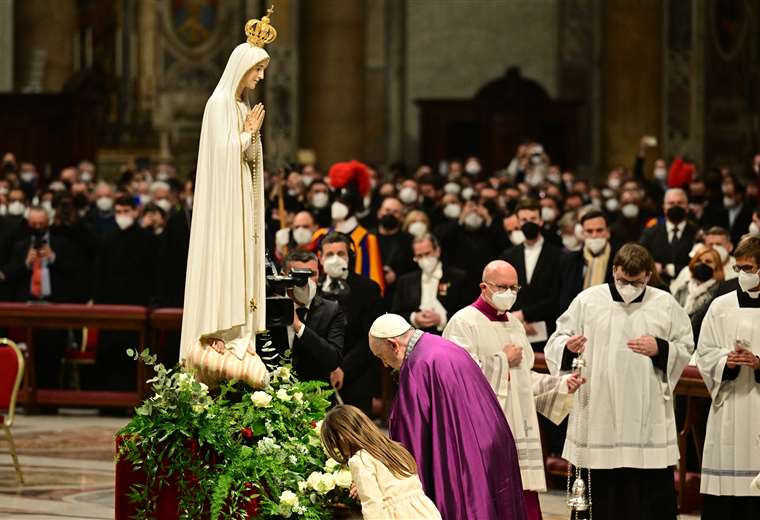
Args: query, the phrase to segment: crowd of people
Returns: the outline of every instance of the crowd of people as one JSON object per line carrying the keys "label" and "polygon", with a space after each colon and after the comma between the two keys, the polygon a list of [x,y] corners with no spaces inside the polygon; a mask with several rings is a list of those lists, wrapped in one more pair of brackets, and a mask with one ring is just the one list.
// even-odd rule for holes
{"label": "crowd of people", "polygon": [[[494,370],[528,367],[517,379],[530,386],[533,353],[545,350],[553,378],[569,373],[572,358],[582,351],[588,336],[626,335],[631,351],[649,356],[668,386],[705,332],[713,343],[721,333],[713,300],[730,292],[751,295],[739,300],[738,308],[755,308],[760,234],[760,153],[741,175],[726,168],[704,171],[679,157],[668,166],[661,158],[647,165],[649,139],[642,138],[631,168],[616,167],[596,182],[555,166],[539,142],[523,142],[509,166],[486,172],[477,157],[421,166],[412,172],[397,164],[384,171],[356,161],[334,164],[324,173],[317,165],[298,165],[289,170],[265,173],[267,252],[283,273],[295,268],[313,270],[308,285],[288,292],[295,303],[293,322],[280,340],[292,347],[294,370],[303,378],[327,381],[347,402],[369,414],[380,391],[380,367],[367,336],[374,320],[387,311],[401,316],[416,330],[444,337],[464,347],[482,368],[503,407],[519,407],[533,430],[536,410],[518,399],[510,404],[509,391],[493,379]],[[89,161],[48,174],[6,152],[0,174],[0,301],[125,304],[182,308],[193,207],[193,178],[182,179],[171,164],[140,161],[125,166],[115,181],[103,179]],[[130,339],[122,333],[100,334],[96,358],[101,387],[118,389],[135,383],[122,348]],[[36,359],[38,385],[59,386],[59,361],[67,349],[81,348],[81,331],[44,332],[45,354]],[[706,354],[701,362],[710,370],[727,367],[712,388],[714,400],[727,381],[752,385],[740,368],[756,366],[754,378],[760,381],[760,361],[749,346],[738,349],[720,362]],[[648,285],[651,303],[628,328],[605,330],[600,321],[607,307],[598,301],[640,303]],[[635,469],[672,465],[672,445],[664,451],[614,460]],[[652,408],[663,423],[656,439],[616,439],[621,442],[670,443],[669,412]],[[461,315],[472,307],[501,328],[490,336],[470,325],[481,314]],[[644,366],[633,365],[604,385],[622,385]],[[527,431],[515,433],[518,453],[538,437]],[[502,351],[483,347],[509,340],[501,366],[490,358]],[[537,491],[546,488],[542,475],[521,472]],[[558,379],[535,385],[536,395],[556,390]],[[724,476],[726,460],[717,460],[714,487]],[[625,484],[639,474],[610,474]],[[591,451],[585,455],[604,461],[609,454]],[[623,325],[631,316],[622,310],[616,318]],[[585,290],[609,286],[607,294]],[[749,433],[735,442],[750,445]],[[752,342],[751,332],[744,331],[741,340]],[[652,387],[648,393],[669,392]]]}

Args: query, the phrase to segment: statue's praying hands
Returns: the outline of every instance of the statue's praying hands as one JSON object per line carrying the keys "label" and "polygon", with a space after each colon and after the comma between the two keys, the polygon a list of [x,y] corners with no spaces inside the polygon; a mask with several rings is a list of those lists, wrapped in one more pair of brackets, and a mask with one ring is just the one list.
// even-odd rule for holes
{"label": "statue's praying hands", "polygon": [[248,114],[244,123],[244,131],[250,133],[253,137],[259,132],[263,124],[265,114],[265,110],[262,103],[257,103]]}

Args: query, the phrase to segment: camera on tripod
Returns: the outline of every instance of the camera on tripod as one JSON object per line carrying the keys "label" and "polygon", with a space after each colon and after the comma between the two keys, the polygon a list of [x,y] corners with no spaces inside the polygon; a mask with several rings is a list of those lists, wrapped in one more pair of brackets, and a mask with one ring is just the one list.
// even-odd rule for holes
{"label": "camera on tripod", "polygon": [[266,325],[267,329],[271,330],[277,327],[284,327],[292,325],[294,308],[293,300],[287,295],[287,290],[296,287],[305,287],[308,283],[310,277],[315,273],[310,269],[291,269],[288,275],[281,275],[277,273],[274,265],[270,262],[272,273],[266,275]]}

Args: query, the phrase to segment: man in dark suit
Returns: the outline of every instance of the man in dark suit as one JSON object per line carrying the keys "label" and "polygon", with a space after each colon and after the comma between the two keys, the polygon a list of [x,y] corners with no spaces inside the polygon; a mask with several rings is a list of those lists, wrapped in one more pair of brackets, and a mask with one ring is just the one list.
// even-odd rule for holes
{"label": "man in dark suit", "polygon": [[400,200],[394,197],[388,197],[383,200],[377,213],[379,227],[375,231],[380,249],[385,279],[385,286],[384,301],[391,303],[393,299],[399,277],[414,270],[415,266],[412,257],[412,236],[401,229],[404,216],[404,207]]}
{"label": "man in dark suit", "polygon": [[584,244],[581,250],[567,253],[560,260],[560,289],[558,315],[562,314],[569,306],[573,299],[583,290],[595,285],[612,282],[612,264],[617,249],[610,241],[610,233],[606,216],[601,211],[592,210],[585,213],[581,218],[580,222],[583,228]]}
{"label": "man in dark suit", "polygon": [[[8,284],[12,288],[17,301],[68,303],[79,301],[78,273],[81,265],[85,264],[87,260],[85,252],[74,242],[63,236],[50,230],[48,212],[43,207],[32,207],[29,212],[28,221],[30,236],[17,241],[13,248],[10,261],[5,271]],[[35,368],[38,387],[45,388],[57,387],[59,382],[58,369],[67,341],[67,331],[41,329],[34,332],[35,354]]]}
{"label": "man in dark suit", "polygon": [[534,200],[526,199],[519,202],[516,208],[516,215],[526,240],[522,244],[509,248],[503,252],[501,258],[509,263],[518,271],[518,283],[521,287],[511,313],[523,323],[534,350],[542,352],[547,338],[543,337],[543,328],[546,327],[546,336],[553,333],[558,312],[559,281],[561,250],[557,247],[544,239],[540,232],[543,224],[540,205]]}
{"label": "man in dark suit", "polygon": [[294,249],[283,259],[283,273],[287,275],[291,269],[310,269],[313,274],[306,287],[293,289],[288,293],[295,304],[295,311],[292,326],[288,327],[288,341],[293,353],[293,367],[296,375],[301,381],[316,380],[330,383],[330,374],[340,366],[343,350],[346,321],[339,304],[334,301],[327,300],[316,294],[319,270],[317,256],[309,251]]}
{"label": "man in dark suit", "polygon": [[347,266],[355,264],[352,257],[353,243],[349,236],[338,232],[330,232],[321,241],[319,249],[319,259],[325,273],[324,278],[320,282],[321,295],[339,302],[347,321],[344,343],[343,356],[340,366],[330,374],[330,382],[338,391],[346,404],[352,404],[362,409],[366,413],[371,413],[372,399],[377,393],[379,377],[379,363],[369,350],[368,333],[372,323],[384,311],[379,284],[370,279],[357,274]]}
{"label": "man in dark suit", "polygon": [[[119,230],[104,238],[95,262],[93,278],[93,300],[97,304],[135,305],[148,306],[153,296],[155,285],[157,239],[152,231],[142,228],[136,223],[138,212],[134,199],[128,196],[121,196],[115,203],[115,217]],[[125,356],[125,349],[130,346],[136,346],[137,336],[133,333],[114,331],[104,331],[100,334],[96,357],[97,372],[102,376],[102,388],[117,390],[127,390],[135,387],[134,362]]]}
{"label": "man in dark suit", "polygon": [[448,322],[448,318],[470,302],[466,297],[466,284],[467,276],[465,272],[441,263],[441,251],[437,240],[432,234],[426,234],[414,240],[413,247],[414,258],[420,269],[406,274],[399,278],[391,312],[408,318],[413,326],[424,331],[440,335]]}
{"label": "man in dark suit", "polygon": [[749,227],[752,222],[753,206],[752,201],[747,200],[746,193],[746,189],[733,175],[725,178],[722,185],[723,197],[723,204],[728,214],[729,227],[732,243],[738,244],[742,236],[748,232]]}
{"label": "man in dark suit", "polygon": [[650,228],[644,230],[640,240],[641,244],[649,250],[655,260],[658,273],[667,284],[688,264],[690,259],[689,254],[693,246],[698,229],[696,225],[686,220],[689,202],[686,194],[681,188],[672,188],[665,193],[663,207],[665,220]]}

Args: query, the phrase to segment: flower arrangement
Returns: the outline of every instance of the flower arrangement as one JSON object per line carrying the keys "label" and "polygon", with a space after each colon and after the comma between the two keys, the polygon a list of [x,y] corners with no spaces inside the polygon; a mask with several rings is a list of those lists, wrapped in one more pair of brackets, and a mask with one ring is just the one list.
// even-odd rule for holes
{"label": "flower arrangement", "polygon": [[222,384],[217,392],[210,393],[208,387],[180,368],[166,369],[146,350],[139,354],[130,349],[127,354],[154,367],[155,377],[149,380],[155,394],[137,407],[135,417],[116,435],[122,440],[116,455],[147,475],[144,483],[133,485],[128,498],[136,507],[137,519],[154,518],[160,491],[170,485],[177,488],[179,518],[243,519],[300,518],[311,520],[331,518],[335,509],[356,506],[349,496],[351,473],[325,454],[318,433],[329,402],[330,391],[323,382],[299,382],[293,376],[289,366],[284,365],[272,372],[270,386],[263,390],[252,391],[233,381]]}

